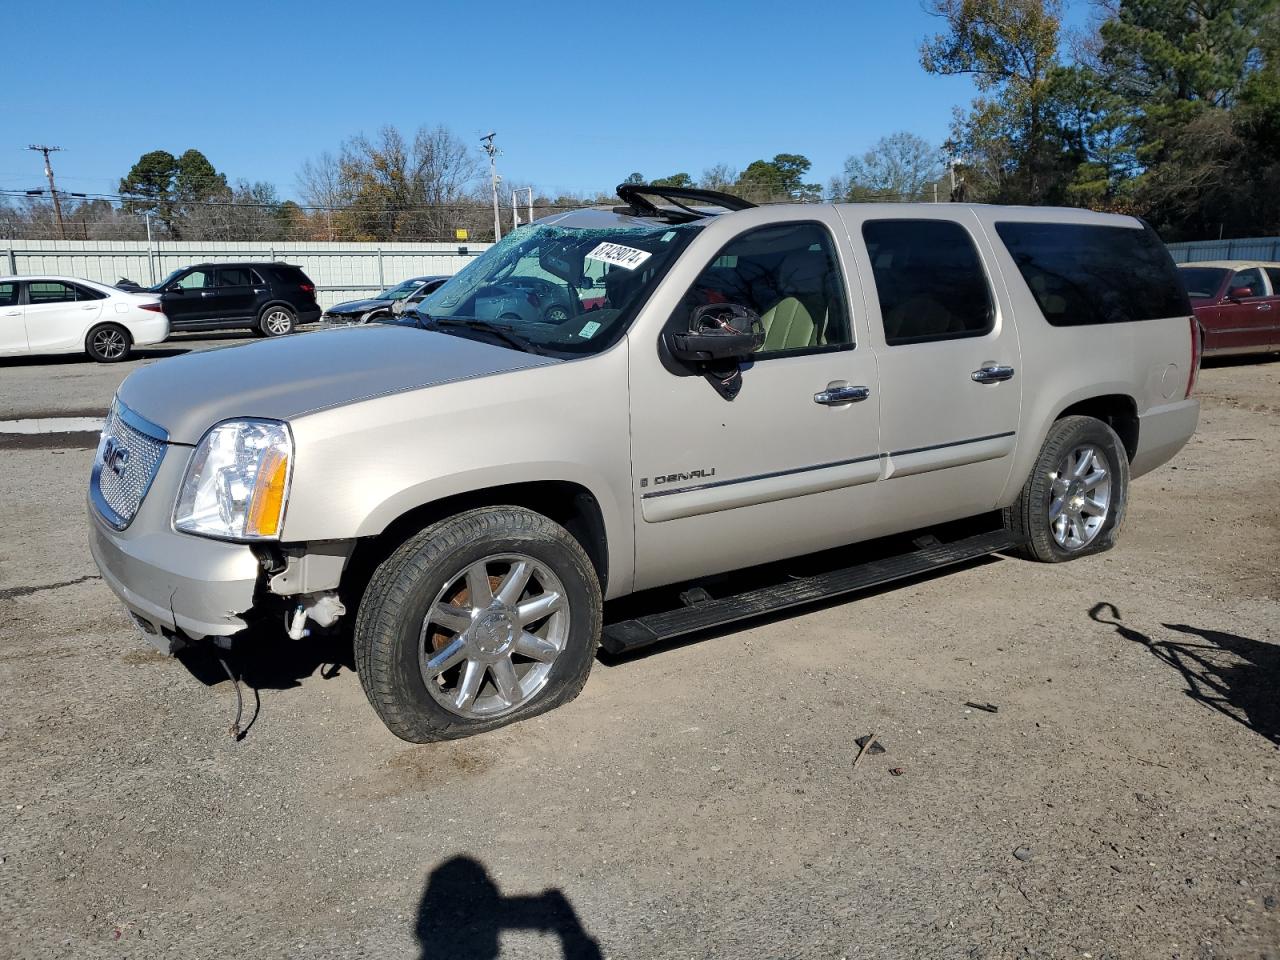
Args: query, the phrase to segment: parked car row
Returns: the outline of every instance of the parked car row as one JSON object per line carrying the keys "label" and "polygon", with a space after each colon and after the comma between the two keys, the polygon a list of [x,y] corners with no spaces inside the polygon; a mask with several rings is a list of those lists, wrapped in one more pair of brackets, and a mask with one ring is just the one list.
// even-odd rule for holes
{"label": "parked car row", "polygon": [[0,277],[0,355],[86,353],[97,362],[125,361],[134,347],[158,344],[175,331],[247,329],[263,337],[279,337],[294,332],[299,325],[319,321],[358,323],[387,319],[420,302],[449,278],[444,276],[415,277],[387,289],[374,298],[340,304],[323,313],[317,301],[315,285],[300,267],[282,262],[243,262],[235,263],[203,263],[178,269],[150,288],[122,278],[113,286],[78,278],[58,276]]}

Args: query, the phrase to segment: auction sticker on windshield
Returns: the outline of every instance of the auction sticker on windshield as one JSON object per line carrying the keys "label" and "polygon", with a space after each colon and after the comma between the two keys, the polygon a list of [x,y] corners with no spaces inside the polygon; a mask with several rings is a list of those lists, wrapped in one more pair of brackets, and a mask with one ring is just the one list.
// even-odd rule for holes
{"label": "auction sticker on windshield", "polygon": [[602,242],[586,255],[587,259],[595,260],[629,269],[634,269],[642,264],[651,256],[650,252],[618,244],[607,242]]}

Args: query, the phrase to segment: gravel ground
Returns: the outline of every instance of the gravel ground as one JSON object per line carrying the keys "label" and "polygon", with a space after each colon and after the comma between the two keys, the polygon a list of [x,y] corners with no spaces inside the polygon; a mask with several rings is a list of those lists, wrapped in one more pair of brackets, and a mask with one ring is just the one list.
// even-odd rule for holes
{"label": "gravel ground", "polygon": [[[564,709],[498,733],[450,744],[410,746],[387,734],[367,705],[345,650],[302,642],[249,653],[243,665],[260,696],[259,715],[244,742],[229,739],[233,692],[208,663],[185,664],[150,653],[95,570],[86,546],[81,504],[92,452],[82,443],[37,450],[0,444],[0,804],[0,955],[8,957],[497,957],[559,957],[1280,958],[1280,523],[1276,515],[1280,453],[1280,363],[1220,363],[1201,374],[1202,428],[1174,463],[1135,483],[1126,530],[1115,552],[1060,567],[997,558],[920,582],[597,666],[582,696]],[[127,368],[51,361],[0,361],[0,419],[102,411]],[[875,730],[888,751],[853,764],[856,738]],[[965,707],[966,701],[998,704],[996,714]]]}

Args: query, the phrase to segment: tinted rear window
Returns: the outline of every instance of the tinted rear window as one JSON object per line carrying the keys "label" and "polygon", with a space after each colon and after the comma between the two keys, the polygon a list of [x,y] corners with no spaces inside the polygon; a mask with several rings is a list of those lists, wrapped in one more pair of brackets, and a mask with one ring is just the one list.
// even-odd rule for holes
{"label": "tinted rear window", "polygon": [[281,282],[292,284],[309,284],[311,281],[300,268],[293,266],[273,266],[270,269]]}
{"label": "tinted rear window", "polygon": [[1170,255],[1152,230],[1081,224],[998,222],[995,227],[1050,325],[1065,326],[1135,321],[1191,315],[1191,305]]}

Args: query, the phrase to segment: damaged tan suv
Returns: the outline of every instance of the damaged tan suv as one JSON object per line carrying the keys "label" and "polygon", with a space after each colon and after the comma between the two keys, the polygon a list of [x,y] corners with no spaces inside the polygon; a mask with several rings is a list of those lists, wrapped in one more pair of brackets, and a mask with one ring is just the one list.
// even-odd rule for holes
{"label": "damaged tan suv", "polygon": [[[725,195],[661,187],[623,186],[621,207],[557,214],[510,234],[394,324],[353,327],[173,358],[134,372],[118,390],[98,452],[88,492],[92,550],[103,575],[150,639],[165,650],[190,642],[266,642],[272,630],[304,643],[309,629],[351,624],[359,674],[374,709],[396,735],[415,742],[467,735],[534,715],[571,699],[583,686],[600,643],[614,652],[1009,549],[1045,563],[1077,559],[1115,544],[1132,480],[1169,460],[1194,433],[1198,332],[1175,268],[1159,239],[1137,219],[1072,210],[946,205],[785,205],[757,207]],[[710,576],[923,528],[909,549],[771,584]],[[702,581],[676,604],[605,624],[602,602],[649,588]]]}

